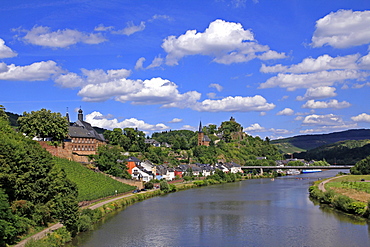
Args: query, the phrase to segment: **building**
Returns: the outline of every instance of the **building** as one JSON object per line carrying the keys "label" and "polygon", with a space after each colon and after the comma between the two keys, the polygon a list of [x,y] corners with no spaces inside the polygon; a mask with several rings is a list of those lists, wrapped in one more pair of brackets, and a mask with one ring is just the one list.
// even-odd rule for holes
{"label": "building", "polygon": [[83,120],[83,113],[82,109],[79,109],[78,114],[78,120],[74,123],[69,126],[68,136],[67,140],[70,140],[72,148],[72,152],[76,154],[81,156],[85,156],[93,154],[96,154],[97,150],[100,145],[105,145],[105,139],[103,135],[98,133],[91,125]]}
{"label": "building", "polygon": [[61,145],[57,146],[52,146],[47,142],[43,141],[39,142],[45,149],[53,155],[59,157],[83,163],[89,162],[89,155],[97,154],[98,147],[106,144],[105,140],[102,134],[97,133],[95,129],[88,123],[83,120],[83,113],[82,109],[79,109],[78,114],[78,120],[74,123],[70,123],[68,111],[66,115],[67,120],[70,124],[69,127],[67,136]]}
{"label": "building", "polygon": [[199,125],[198,138],[198,146],[209,146],[209,145],[211,141],[211,139],[206,135],[204,133],[202,129],[202,125],[201,121]]}

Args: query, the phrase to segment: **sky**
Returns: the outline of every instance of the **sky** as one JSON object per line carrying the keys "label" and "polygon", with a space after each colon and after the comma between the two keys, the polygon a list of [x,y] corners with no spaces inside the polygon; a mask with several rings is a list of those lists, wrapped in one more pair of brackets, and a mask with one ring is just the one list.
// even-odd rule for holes
{"label": "sky", "polygon": [[81,106],[86,121],[95,126],[108,129],[119,128],[137,128],[149,135],[154,132],[185,129],[196,131],[201,120],[203,125],[214,124],[219,125],[233,117],[241,124],[247,134],[264,138],[276,139],[299,135],[329,133],[352,129],[370,128],[370,0],[313,0],[309,1],[277,0],[134,0],[62,0],[47,1],[41,0],[2,1],[0,11],[0,103],[10,112],[20,114],[45,108],[65,115],[68,110],[71,122],[77,120],[77,111]]}

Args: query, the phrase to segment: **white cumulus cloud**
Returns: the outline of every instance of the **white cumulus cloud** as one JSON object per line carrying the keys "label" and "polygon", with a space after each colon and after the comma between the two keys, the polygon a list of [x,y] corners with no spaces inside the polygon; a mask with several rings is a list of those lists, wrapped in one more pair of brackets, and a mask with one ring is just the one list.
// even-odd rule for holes
{"label": "white cumulus cloud", "polygon": [[175,118],[170,121],[168,122],[171,123],[179,123],[183,121],[184,120],[179,118]]}
{"label": "white cumulus cloud", "polygon": [[332,12],[324,17],[320,19],[316,22],[316,29],[313,35],[312,40],[312,47],[320,47],[325,45],[329,45],[336,48],[344,48],[366,44],[370,44],[370,11],[365,10],[365,11],[339,10],[336,12]]}
{"label": "white cumulus cloud", "polygon": [[276,115],[278,115],[289,116],[294,114],[294,110],[293,110],[290,108],[287,108],[283,109],[284,110],[278,112]]}
{"label": "white cumulus cloud", "polygon": [[5,45],[5,41],[4,40],[0,38],[0,59],[5,58],[9,58],[17,56],[17,53],[15,52],[9,47]]}
{"label": "white cumulus cloud", "polygon": [[354,79],[360,80],[365,78],[370,75],[366,72],[355,70],[332,70],[330,71],[322,71],[313,73],[305,74],[286,74],[280,73],[276,76],[270,78],[265,82],[260,84],[260,88],[271,88],[276,87],[287,88],[288,91],[293,91],[299,88],[307,88],[325,86],[332,86],[336,82],[341,82],[345,80]]}
{"label": "white cumulus cloud", "polygon": [[366,122],[370,123],[370,115],[365,113],[363,113],[358,115],[350,118],[352,119],[352,120],[356,122]]}
{"label": "white cumulus cloud", "polygon": [[230,96],[219,100],[215,100],[207,99],[201,102],[197,102],[194,106],[191,107],[193,110],[211,112],[242,112],[259,111],[257,112],[264,111],[268,111],[274,109],[275,105],[272,103],[268,103],[266,99],[260,95],[256,95],[252,97],[244,97],[238,96],[232,97]]}
{"label": "white cumulus cloud", "polygon": [[323,86],[323,87],[312,88],[308,88],[306,91],[305,95],[302,97],[303,96],[298,96],[296,99],[300,101],[306,100],[317,99],[321,99],[325,98],[334,97],[338,94],[336,93],[335,92],[336,88],[327,86]]}
{"label": "white cumulus cloud", "polygon": [[[257,58],[258,54],[261,53],[267,52],[271,49],[266,45],[260,45],[255,39],[253,33],[249,30],[245,30],[240,23],[229,22],[219,19],[212,22],[209,26],[203,33],[196,30],[189,30],[184,34],[178,37],[174,36],[170,36],[165,39],[161,47],[167,52],[166,61],[166,65],[177,65],[179,60],[186,56],[193,55],[204,55],[214,57],[213,61],[222,64],[227,64],[245,62]],[[262,56],[263,59],[272,59],[284,57],[286,55],[275,52],[269,52]]]}
{"label": "white cumulus cloud", "polygon": [[169,129],[169,127],[162,123],[154,124],[150,124],[146,123],[142,120],[139,120],[135,118],[132,118],[126,119],[122,121],[117,121],[119,120],[115,118],[113,119],[107,119],[102,113],[95,111],[91,113],[86,115],[86,121],[90,123],[93,126],[109,129],[120,128],[122,129],[127,128],[138,128],[139,130],[150,131],[160,131],[164,130]]}
{"label": "white cumulus cloud", "polygon": [[349,102],[345,101],[339,102],[338,100],[334,99],[333,99],[329,101],[320,101],[310,100],[305,103],[302,107],[302,108],[317,109],[329,108],[340,109],[350,107],[351,105]]}
{"label": "white cumulus cloud", "polygon": [[327,70],[350,69],[358,69],[357,61],[361,55],[356,54],[344,56],[332,57],[326,54],[315,59],[310,57],[305,59],[300,63],[289,66],[284,66],[280,64],[272,66],[267,66],[262,64],[260,71],[264,73],[275,73],[279,72],[290,73],[300,73],[317,72]]}
{"label": "white cumulus cloud", "polygon": [[68,47],[77,43],[94,44],[98,44],[107,40],[99,33],[87,33],[81,32],[77,30],[68,29],[53,31],[50,30],[50,27],[42,26],[36,26],[29,30],[22,31],[27,33],[22,39],[28,43],[32,44],[46,47],[59,48],[64,48]]}
{"label": "white cumulus cloud", "polygon": [[63,72],[63,71],[53,60],[46,61],[36,62],[32,64],[24,66],[17,66],[13,64],[7,65],[4,63],[0,63],[0,80],[19,81],[44,81],[50,79],[53,75],[57,75]]}

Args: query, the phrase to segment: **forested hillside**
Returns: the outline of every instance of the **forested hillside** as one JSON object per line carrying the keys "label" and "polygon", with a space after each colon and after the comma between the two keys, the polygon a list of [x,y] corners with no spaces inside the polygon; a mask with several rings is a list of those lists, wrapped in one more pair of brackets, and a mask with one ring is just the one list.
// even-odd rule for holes
{"label": "forested hillside", "polygon": [[370,155],[370,140],[350,140],[346,141],[342,141],[312,149],[306,152],[298,153],[293,155],[298,158],[303,158],[307,160],[322,160],[324,159],[331,164],[354,164],[365,158]]}
{"label": "forested hillside", "polygon": [[66,174],[55,166],[51,155],[36,142],[13,130],[6,118],[0,116],[0,206],[2,209],[0,216],[0,246],[15,243],[19,235],[26,234],[32,228],[39,226],[46,226],[49,222],[59,221],[63,223],[69,231],[74,232],[78,218],[77,190],[75,184],[66,178]]}
{"label": "forested hillside", "polygon": [[273,140],[270,142],[275,145],[284,153],[291,153],[305,151],[325,145],[332,144],[336,142],[350,140],[359,140],[370,139],[370,129],[356,129],[350,130],[340,132],[336,132],[327,134],[307,135],[302,135],[288,138]]}

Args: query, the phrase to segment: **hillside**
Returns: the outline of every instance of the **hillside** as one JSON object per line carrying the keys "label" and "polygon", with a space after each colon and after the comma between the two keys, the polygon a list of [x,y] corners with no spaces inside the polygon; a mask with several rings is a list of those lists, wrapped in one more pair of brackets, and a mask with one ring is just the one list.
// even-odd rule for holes
{"label": "hillside", "polygon": [[332,144],[340,141],[353,140],[359,140],[370,139],[370,129],[355,129],[349,130],[344,131],[325,134],[307,135],[303,135],[287,138],[275,140],[271,140],[271,144],[275,145],[282,153],[290,153],[306,151],[315,148],[325,145]]}
{"label": "hillside", "polygon": [[322,160],[324,159],[331,164],[346,164],[344,165],[354,164],[370,155],[370,139],[364,140],[352,140],[342,141],[318,147],[298,154],[293,154],[297,158],[303,158],[307,160]]}
{"label": "hillside", "polygon": [[64,170],[68,179],[75,183],[78,190],[78,194],[77,201],[86,201],[114,195],[117,190],[117,193],[122,193],[130,191],[136,188],[135,187],[122,183],[111,178],[101,173],[95,172],[85,167],[79,163],[60,158],[54,157],[55,163],[57,167]]}

